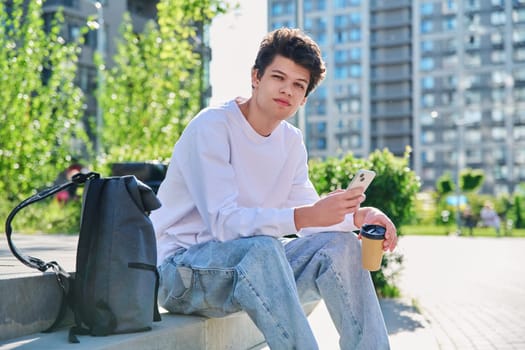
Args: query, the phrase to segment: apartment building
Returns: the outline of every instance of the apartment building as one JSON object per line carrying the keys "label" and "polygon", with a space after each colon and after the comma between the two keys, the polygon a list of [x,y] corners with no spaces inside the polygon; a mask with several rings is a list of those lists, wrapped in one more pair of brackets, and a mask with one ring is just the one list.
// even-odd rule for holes
{"label": "apartment building", "polygon": [[306,108],[295,117],[295,121],[303,130],[310,155],[314,157],[336,156],[349,151],[365,158],[372,150],[387,148],[398,156],[403,154],[408,145],[412,148],[411,166],[421,178],[423,188],[432,188],[439,177],[448,171],[457,180],[457,174],[464,168],[482,169],[485,174],[484,193],[511,193],[517,184],[525,181],[525,83],[525,0],[520,0],[304,0],[268,0],[268,26],[270,30],[284,26],[301,27],[321,45],[328,68],[327,79],[310,97]]}

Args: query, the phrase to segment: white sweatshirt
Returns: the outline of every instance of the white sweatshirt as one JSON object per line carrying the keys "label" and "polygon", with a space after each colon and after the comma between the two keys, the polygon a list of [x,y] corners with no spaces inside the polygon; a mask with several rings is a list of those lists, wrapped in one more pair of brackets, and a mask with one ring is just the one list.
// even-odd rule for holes
{"label": "white sweatshirt", "polygon": [[308,176],[307,155],[300,130],[284,121],[267,137],[259,135],[246,120],[236,102],[232,100],[224,105],[203,110],[189,123],[175,146],[165,179],[157,192],[162,206],[151,214],[157,237],[158,257],[159,264],[177,249],[212,240],[225,241],[247,236],[262,235],[277,237],[293,233],[304,234],[328,230],[349,231],[356,229],[350,214],[343,223],[331,227],[317,228],[297,232],[294,221],[294,207],[315,203],[319,198]]}

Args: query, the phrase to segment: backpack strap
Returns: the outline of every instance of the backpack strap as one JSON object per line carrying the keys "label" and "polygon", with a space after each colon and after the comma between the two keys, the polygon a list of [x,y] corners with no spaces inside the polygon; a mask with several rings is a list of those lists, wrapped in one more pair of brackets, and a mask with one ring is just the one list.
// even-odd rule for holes
{"label": "backpack strap", "polygon": [[86,174],[79,173],[73,176],[72,181],[45,189],[26,199],[16,206],[9,215],[6,221],[5,228],[8,244],[11,251],[16,258],[29,267],[37,269],[42,272],[44,272],[51,268],[56,271],[64,271],[55,261],[45,262],[38,258],[22,254],[16,247],[11,239],[12,233],[12,228],[11,223],[16,214],[25,207],[33,203],[37,202],[68,188],[76,184],[83,184],[89,179],[94,178],[98,178],[100,174],[91,172]]}

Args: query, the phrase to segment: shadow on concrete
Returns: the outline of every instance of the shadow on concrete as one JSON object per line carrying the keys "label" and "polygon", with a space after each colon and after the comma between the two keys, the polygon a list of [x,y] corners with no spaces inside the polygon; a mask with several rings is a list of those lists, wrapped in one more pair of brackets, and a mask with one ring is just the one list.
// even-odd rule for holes
{"label": "shadow on concrete", "polygon": [[422,315],[418,312],[416,308],[410,304],[410,302],[404,299],[381,299],[380,302],[388,332],[391,335],[402,332],[414,332],[425,327],[425,323]]}

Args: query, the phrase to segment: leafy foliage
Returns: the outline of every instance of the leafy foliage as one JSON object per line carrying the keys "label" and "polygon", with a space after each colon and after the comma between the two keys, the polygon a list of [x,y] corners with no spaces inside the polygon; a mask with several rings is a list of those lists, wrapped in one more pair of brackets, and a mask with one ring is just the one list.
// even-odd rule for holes
{"label": "leafy foliage", "polygon": [[463,192],[473,192],[477,190],[482,186],[484,179],[484,174],[482,170],[476,169],[463,169],[460,174],[460,187]]}
{"label": "leafy foliage", "polygon": [[81,124],[83,96],[81,90],[74,85],[77,58],[79,53],[77,44],[66,44],[60,33],[62,18],[59,13],[50,23],[44,23],[41,1],[14,0],[10,2],[0,2],[0,87],[0,190],[9,201],[17,201],[32,194],[36,187],[42,187],[51,183],[60,171],[70,163],[75,151],[75,141],[85,136]]}
{"label": "leafy foliage", "polygon": [[436,183],[437,193],[440,198],[447,195],[447,194],[452,193],[455,189],[455,184],[450,173],[446,172],[441,176],[438,179]]}
{"label": "leafy foliage", "polygon": [[99,100],[104,112],[102,143],[105,156],[99,160],[101,165],[125,161],[156,161],[165,162],[169,159],[173,145],[188,122],[200,109],[202,79],[200,72],[202,64],[201,57],[195,49],[198,45],[196,31],[200,25],[207,25],[215,15],[225,11],[227,7],[222,1],[212,0],[163,0],[158,5],[158,24],[152,22],[148,23],[143,33],[137,34],[133,29],[129,16],[125,16],[122,32],[123,39],[119,44],[114,67],[104,72],[104,90],[99,92]]}
{"label": "leafy foliage", "polygon": [[310,177],[317,191],[321,194],[325,194],[340,188],[346,188],[351,178],[361,168],[369,169],[376,171],[376,176],[366,193],[367,198],[362,205],[377,207],[387,214],[398,227],[409,222],[415,214],[415,197],[420,187],[419,180],[413,171],[409,169],[408,165],[410,150],[406,152],[404,157],[400,158],[396,157],[388,150],[376,150],[367,159],[357,158],[350,153],[341,158],[329,158],[324,161],[316,160],[310,161]]}
{"label": "leafy foliage", "polygon": [[[310,177],[317,191],[321,194],[326,194],[340,188],[346,188],[351,178],[360,168],[375,170],[376,176],[366,193],[367,197],[362,206],[373,206],[380,209],[389,216],[399,229],[403,224],[410,223],[415,215],[415,205],[416,195],[420,187],[419,180],[413,171],[408,168],[410,149],[407,149],[403,158],[396,157],[387,150],[373,152],[367,159],[357,158],[350,153],[341,158],[329,158],[324,161],[318,160],[310,160]],[[401,268],[402,256],[395,252],[383,255],[382,268],[372,273],[372,278],[378,294],[385,297],[393,297],[398,296],[399,292],[395,286],[395,278]]]}

